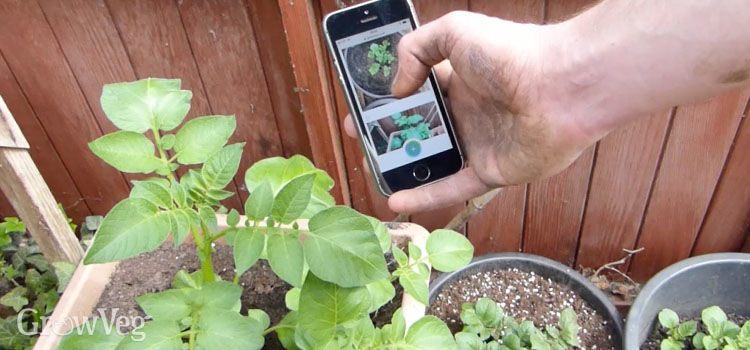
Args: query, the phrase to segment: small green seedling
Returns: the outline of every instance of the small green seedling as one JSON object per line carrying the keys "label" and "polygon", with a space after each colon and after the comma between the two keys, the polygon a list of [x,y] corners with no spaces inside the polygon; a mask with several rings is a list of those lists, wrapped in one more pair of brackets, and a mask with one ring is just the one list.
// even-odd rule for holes
{"label": "small green seedling", "polygon": [[[420,302],[427,304],[428,263],[441,271],[452,271],[468,264],[473,255],[473,247],[463,235],[450,230],[437,230],[428,238],[425,251],[411,244],[408,255],[397,248],[393,251],[399,266],[392,274],[387,268],[384,254],[391,250],[391,241],[384,223],[343,206],[336,206],[329,192],[334,184],[332,179],[303,156],[275,157],[258,161],[245,172],[245,187],[251,192],[244,206],[246,221],[235,208],[226,215],[227,229],[218,226],[217,213],[227,210],[220,203],[234,194],[226,189],[238,171],[244,143],[226,144],[236,127],[235,116],[208,116],[194,118],[182,124],[190,106],[191,92],[180,88],[180,81],[150,78],[134,82],[105,85],[101,101],[103,110],[119,131],[105,135],[89,144],[92,151],[107,163],[124,172],[149,174],[151,178],[135,181],[129,197],[116,204],[101,222],[84,260],[88,264],[121,260],[156,249],[171,235],[176,246],[192,235],[201,267],[197,272],[178,271],[170,290],[139,296],[136,301],[152,320],[132,334],[88,332],[80,328],[61,340],[60,350],[166,349],[241,350],[263,348],[265,334],[276,332],[285,349],[363,349],[404,348],[415,349],[456,348],[448,327],[436,317],[426,316],[419,320],[407,331],[401,312],[394,314],[392,323],[376,330],[369,316],[395,297],[394,280]],[[286,295],[287,314],[278,324],[271,326],[268,315],[262,310],[241,311],[239,277],[260,259],[266,259],[274,273],[293,287]],[[236,274],[233,281],[223,281],[215,274],[211,261],[214,246],[221,237],[233,247]],[[192,166],[181,175],[178,170],[181,166]]]}
{"label": "small green seedling", "polygon": [[668,337],[661,341],[661,350],[679,350],[684,348],[688,339],[696,349],[717,350],[750,350],[750,321],[745,322],[741,328],[733,322],[728,320],[727,316],[719,306],[710,306],[701,312],[701,322],[709,333],[697,332],[698,326],[697,321],[690,321],[679,323],[678,315],[670,309],[663,309],[658,316],[660,325],[667,329]]}
{"label": "small green seedling", "polygon": [[383,76],[387,78],[391,75],[391,64],[395,59],[389,49],[391,42],[386,39],[379,44],[373,43],[369,47],[368,57],[375,61],[369,66],[369,72],[371,76],[375,76],[380,71],[382,71]]}
{"label": "small green seedling", "polygon": [[503,309],[494,301],[488,298],[480,298],[475,304],[469,303],[463,303],[460,318],[464,325],[463,330],[455,335],[459,350],[562,350],[571,348],[579,345],[578,334],[580,328],[577,322],[577,317],[574,311],[568,307],[560,313],[558,327],[547,326],[542,330],[537,329],[531,321],[525,320],[517,321],[512,317],[504,314]]}
{"label": "small green seedling", "polygon": [[397,149],[403,146],[403,144],[406,140],[413,139],[424,140],[430,137],[429,123],[423,122],[424,118],[421,114],[415,114],[407,116],[400,113],[398,113],[391,116],[391,117],[394,122],[402,131],[398,136],[393,138],[391,142],[391,149]]}

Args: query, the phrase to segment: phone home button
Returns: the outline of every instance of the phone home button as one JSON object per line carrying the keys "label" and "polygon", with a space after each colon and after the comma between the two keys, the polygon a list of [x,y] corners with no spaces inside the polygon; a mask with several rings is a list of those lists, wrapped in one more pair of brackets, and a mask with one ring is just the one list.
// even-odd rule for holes
{"label": "phone home button", "polygon": [[413,168],[412,173],[415,179],[421,182],[425,181],[429,178],[431,174],[430,169],[426,166],[422,164],[418,164]]}

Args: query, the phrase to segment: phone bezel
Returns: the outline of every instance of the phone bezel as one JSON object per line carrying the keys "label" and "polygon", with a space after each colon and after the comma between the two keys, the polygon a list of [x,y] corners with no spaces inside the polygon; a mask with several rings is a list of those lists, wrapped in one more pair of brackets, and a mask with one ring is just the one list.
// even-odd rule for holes
{"label": "phone bezel", "polygon": [[[346,70],[341,66],[344,62],[335,43],[338,40],[353,35],[406,19],[410,21],[412,28],[419,27],[411,2],[407,0],[375,0],[329,13],[323,20],[323,30],[329,50],[338,74],[339,81],[345,94],[349,108],[354,115],[355,123],[363,152],[371,169],[371,173],[380,193],[387,196],[399,190],[424,186],[441,180],[455,173],[464,167],[464,161],[463,156],[452,126],[451,119],[444,102],[433,70],[428,77],[439,109],[444,117],[443,122],[452,145],[451,149],[442,152],[401,166],[384,172],[380,171],[377,161],[365,146],[367,136],[365,125],[355,102],[354,90],[347,78]],[[424,181],[417,180],[412,174],[413,169],[420,164],[428,167],[431,172],[430,178]],[[363,23],[359,21],[377,15],[377,19]]]}

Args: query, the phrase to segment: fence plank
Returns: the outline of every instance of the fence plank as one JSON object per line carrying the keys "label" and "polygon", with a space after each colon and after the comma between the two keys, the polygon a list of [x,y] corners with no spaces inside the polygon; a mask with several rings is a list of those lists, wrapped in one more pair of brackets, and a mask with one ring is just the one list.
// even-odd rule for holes
{"label": "fence plank", "polygon": [[[242,0],[225,1],[221,0],[186,0],[179,3],[179,8],[190,44],[203,81],[210,104],[214,113],[223,114],[235,114],[237,118],[237,129],[230,142],[247,142],[235,181],[240,189],[244,183],[244,171],[257,161],[268,157],[283,155],[280,131],[277,125],[255,39],[255,34],[244,4]],[[242,191],[242,200],[246,198],[248,192]]]}
{"label": "fence plank", "polygon": [[318,18],[309,1],[290,2],[285,0],[278,1],[292,62],[297,88],[304,112],[315,163],[330,174],[336,183],[333,193],[338,203],[351,204],[341,142],[341,136],[333,105],[334,101],[330,91],[330,85],[325,67],[325,57],[322,51],[322,45],[318,28]]}
{"label": "fence plank", "polygon": [[[421,24],[424,24],[440,17],[449,12],[459,10],[468,10],[468,0],[457,1],[449,0],[414,0],[414,6]],[[428,212],[415,214],[411,215],[410,220],[426,228],[430,231],[444,227],[457,214],[465,207],[465,204],[459,204],[453,206]]]}
{"label": "fence plank", "polygon": [[746,114],[741,124],[739,131],[726,165],[717,187],[691,256],[716,252],[735,251],[740,249],[750,228],[750,124]]}
{"label": "fence plank", "polygon": [[649,204],[637,245],[645,247],[644,251],[635,257],[630,267],[631,276],[636,279],[643,280],[670,264],[689,256],[699,229],[736,132],[748,95],[748,91],[738,91],[716,97],[701,104],[682,107],[677,109]]}
{"label": "fence plank", "polygon": [[[519,185],[505,188],[480,212],[474,216],[468,224],[467,231],[468,236],[476,248],[475,253],[478,255],[491,252],[506,251],[519,251],[521,248],[527,185]],[[486,0],[471,0],[469,4],[470,10],[512,21],[527,23],[541,23],[544,19],[544,0],[527,1],[523,0],[504,1]]]}
{"label": "fence plank", "polygon": [[[30,152],[32,158],[42,173],[45,180],[57,201],[61,203],[67,214],[78,223],[91,213],[69,173],[36,115],[30,106],[4,59],[0,58],[0,94],[7,104],[16,121],[23,132],[31,147]],[[3,216],[14,215],[12,208],[3,195],[0,210]]]}
{"label": "fence plank", "polygon": [[[130,0],[106,0],[109,10],[129,57],[137,78],[156,77],[182,79],[182,88],[192,90],[193,94],[191,108],[186,120],[202,115],[215,114],[210,104],[187,37],[176,3],[172,1]],[[231,208],[241,208],[240,197],[236,195],[224,201],[224,205]],[[229,190],[239,193],[239,187],[234,184],[230,184]]]}
{"label": "fence plank", "polygon": [[294,90],[295,84],[289,52],[284,33],[280,11],[277,3],[273,1],[265,1],[245,0],[253,27],[269,93],[278,127],[281,131],[280,135],[284,153],[287,157],[297,154],[301,154],[312,159],[312,152],[299,97]]}
{"label": "fence plank", "polygon": [[69,165],[68,169],[92,213],[104,214],[116,203],[117,199],[127,196],[128,188],[123,176],[113,168],[93,157],[87,146],[87,142],[101,136],[102,132],[97,124],[84,96],[41,10],[36,2],[17,0],[0,2],[0,48],[9,66],[15,75],[32,108],[39,118],[64,163]]}
{"label": "fence plank", "polygon": [[[523,250],[527,252],[542,255],[570,265],[574,262],[580,230],[580,226],[585,204],[594,154],[594,147],[590,147],[584,151],[572,165],[561,173],[553,177],[530,184],[526,206],[526,219],[524,233]],[[573,1],[551,0],[547,2],[546,15],[546,22],[555,22],[570,17],[595,1]]]}
{"label": "fence plank", "polygon": [[621,257],[623,248],[633,249],[664,142],[671,113],[667,111],[644,118],[623,129],[615,131],[600,141],[588,199],[576,262],[575,266],[597,267]]}

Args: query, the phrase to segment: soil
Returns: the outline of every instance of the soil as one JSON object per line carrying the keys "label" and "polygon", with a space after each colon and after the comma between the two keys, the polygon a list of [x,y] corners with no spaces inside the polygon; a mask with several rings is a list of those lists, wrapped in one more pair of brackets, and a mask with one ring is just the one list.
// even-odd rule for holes
{"label": "soil", "polygon": [[[163,291],[171,287],[173,277],[181,268],[192,272],[200,268],[194,245],[184,244],[176,248],[170,243],[166,243],[158,249],[121,262],[118,266],[95,309],[103,309],[106,315],[110,315],[117,308],[117,315],[145,317],[145,314],[135,301],[137,297],[143,294]],[[287,312],[285,304],[285,292],[292,287],[277,277],[265,260],[259,260],[251,269],[241,276],[239,285],[243,286],[241,313],[246,314],[247,309],[261,309],[268,313],[272,324],[279,322]],[[234,262],[231,246],[218,245],[212,257],[214,268],[224,280],[232,280],[234,276]],[[265,349],[273,350],[282,348],[275,334],[271,333],[266,338]]]}
{"label": "soil", "polygon": [[[374,40],[352,47],[347,51],[346,58],[349,72],[351,72],[352,78],[358,85],[368,93],[374,95],[387,96],[391,95],[390,87],[393,79],[398,68],[398,61],[396,53],[396,49],[403,34],[395,33],[385,37]],[[396,59],[391,62],[391,70],[389,75],[385,76],[381,69],[375,76],[370,75],[369,68],[371,64],[375,62],[373,58],[368,57],[370,45],[374,43],[380,44],[384,40],[389,40],[391,44],[388,49]]]}
{"label": "soil", "polygon": [[572,290],[547,278],[543,278],[533,272],[526,272],[515,269],[511,269],[482,272],[464,277],[441,291],[428,309],[427,313],[438,317],[445,321],[454,333],[460,332],[462,325],[459,317],[462,303],[475,302],[482,297],[487,297],[497,302],[503,309],[505,313],[517,319],[531,320],[538,329],[548,325],[557,326],[560,313],[563,309],[570,307],[577,313],[580,327],[579,335],[580,349],[616,349],[612,337],[611,325]]}
{"label": "soil", "polygon": [[[371,315],[371,319],[376,327],[381,327],[387,324],[391,323],[391,319],[396,310],[401,307],[401,303],[403,295],[403,289],[397,281],[392,282],[393,287],[394,286],[396,293],[394,298]],[[406,251],[409,241],[407,237],[401,236],[392,237],[392,242],[397,245],[401,249]],[[388,269],[392,273],[398,266],[398,264],[390,251],[384,255],[385,256]]]}
{"label": "soil", "polygon": [[[655,322],[653,331],[641,346],[641,350],[660,350],[660,346],[661,340],[667,337],[668,335],[665,329],[659,325],[658,321]],[[750,316],[745,316],[733,314],[728,314],[727,316],[729,320],[740,326],[742,326],[745,322],[750,321]],[[689,320],[699,321],[698,331],[708,334],[708,332],[704,325],[700,321],[700,316]],[[685,342],[683,349],[691,350],[696,348],[692,344],[692,340]],[[684,323],[687,319],[681,316],[680,319]]]}

